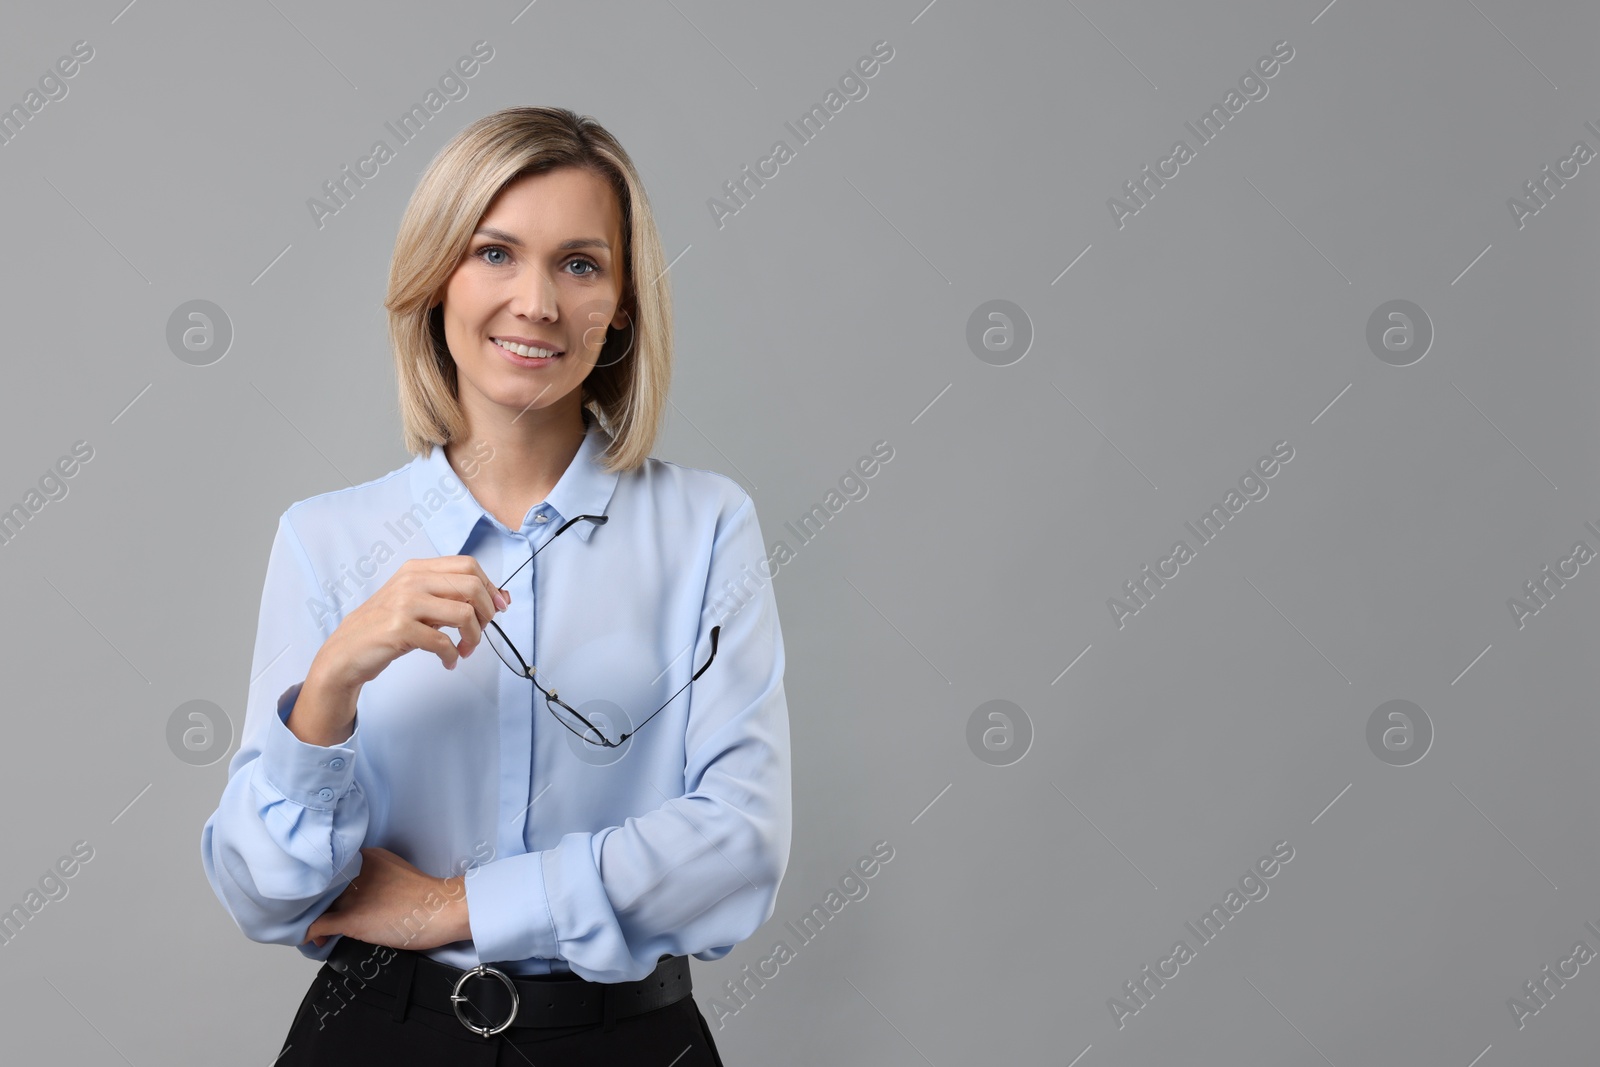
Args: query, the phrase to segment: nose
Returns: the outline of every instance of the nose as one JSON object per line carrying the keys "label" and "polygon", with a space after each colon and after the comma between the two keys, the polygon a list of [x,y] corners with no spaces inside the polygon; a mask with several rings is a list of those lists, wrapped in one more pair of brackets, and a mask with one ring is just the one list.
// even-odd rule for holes
{"label": "nose", "polygon": [[520,278],[516,312],[534,320],[554,320],[557,314],[557,294],[555,284],[541,266],[534,266]]}

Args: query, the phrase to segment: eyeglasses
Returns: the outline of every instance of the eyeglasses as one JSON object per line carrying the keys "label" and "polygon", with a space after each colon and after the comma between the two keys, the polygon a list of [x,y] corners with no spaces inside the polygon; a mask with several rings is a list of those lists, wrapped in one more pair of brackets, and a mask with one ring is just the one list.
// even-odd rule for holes
{"label": "eyeglasses", "polygon": [[[527,662],[497,623],[492,618],[484,632],[485,639],[508,668],[519,677],[528,679],[543,694],[547,708],[559,722],[584,741],[599,747],[616,748],[622,745],[708,669],[716,656],[720,626],[713,627],[710,633],[711,651],[706,661],[678,691],[635,728],[613,741],[587,718],[559,697],[555,689],[546,690],[535,677],[536,667]],[[565,523],[499,586],[502,590],[534,557],[576,522],[588,521],[597,526],[607,522],[607,516],[579,515]]]}

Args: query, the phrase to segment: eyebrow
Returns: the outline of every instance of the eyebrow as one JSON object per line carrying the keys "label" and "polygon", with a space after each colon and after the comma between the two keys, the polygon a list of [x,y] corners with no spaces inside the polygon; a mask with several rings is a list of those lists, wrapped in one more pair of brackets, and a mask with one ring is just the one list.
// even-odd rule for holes
{"label": "eyebrow", "polygon": [[[596,247],[608,251],[612,250],[610,244],[602,238],[587,237],[583,238],[573,238],[563,242],[557,246],[557,250],[567,250],[588,247]],[[523,242],[514,235],[494,227],[480,227],[475,231],[474,236],[483,236],[520,248],[524,247]]]}

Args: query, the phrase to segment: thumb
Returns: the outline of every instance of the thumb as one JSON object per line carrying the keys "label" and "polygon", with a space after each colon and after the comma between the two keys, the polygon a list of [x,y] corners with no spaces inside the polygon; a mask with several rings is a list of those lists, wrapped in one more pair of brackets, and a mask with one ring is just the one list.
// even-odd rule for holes
{"label": "thumb", "polygon": [[320,948],[329,938],[332,932],[325,929],[328,925],[325,921],[324,916],[319,916],[308,928],[306,937],[301,943],[313,943]]}

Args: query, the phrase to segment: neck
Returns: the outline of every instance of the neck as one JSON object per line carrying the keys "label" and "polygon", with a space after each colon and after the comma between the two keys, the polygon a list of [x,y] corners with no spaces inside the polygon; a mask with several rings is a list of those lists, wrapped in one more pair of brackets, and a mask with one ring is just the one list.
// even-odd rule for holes
{"label": "neck", "polygon": [[578,453],[586,434],[581,406],[574,404],[562,410],[535,409],[485,425],[468,415],[468,432],[443,447],[450,465],[476,499],[508,528],[517,528],[530,508],[544,501]]}

